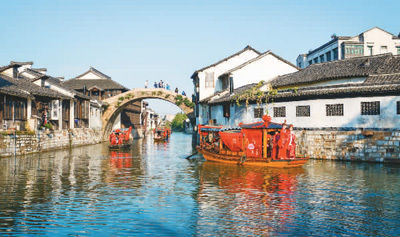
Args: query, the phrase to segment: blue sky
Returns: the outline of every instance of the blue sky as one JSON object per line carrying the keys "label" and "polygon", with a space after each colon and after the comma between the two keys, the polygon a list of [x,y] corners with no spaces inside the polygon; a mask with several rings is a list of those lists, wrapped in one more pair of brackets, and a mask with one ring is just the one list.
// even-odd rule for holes
{"label": "blue sky", "polygon": [[[374,26],[378,26],[396,35],[400,32],[399,16],[400,1],[368,1],[364,0],[342,1],[268,1],[252,0],[208,1],[176,0],[164,1],[114,0],[56,1],[5,0],[0,2],[0,30],[1,41],[0,52],[0,65],[5,65],[12,61],[34,61],[34,67],[48,67],[48,73],[54,76],[63,76],[68,79],[80,74],[93,66],[129,88],[142,87],[146,79],[152,82],[161,80],[192,94],[191,74],[197,69],[204,67],[249,45],[260,51],[270,50],[294,63],[298,54],[306,52],[328,41],[333,33],[340,35],[355,35]],[[173,105],[152,101],[151,106],[160,113],[173,113],[180,111]]]}

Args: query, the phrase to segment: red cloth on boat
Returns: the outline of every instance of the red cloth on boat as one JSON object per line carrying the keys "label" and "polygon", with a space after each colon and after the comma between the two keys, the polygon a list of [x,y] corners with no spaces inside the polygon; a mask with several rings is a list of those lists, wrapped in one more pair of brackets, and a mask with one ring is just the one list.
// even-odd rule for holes
{"label": "red cloth on boat", "polygon": [[282,129],[280,132],[280,138],[278,142],[279,151],[278,152],[278,159],[286,159],[287,157],[287,149],[289,138],[289,130],[285,129]]}
{"label": "red cloth on boat", "polygon": [[118,143],[119,145],[123,144],[124,138],[124,134],[122,133],[120,133],[118,137]]}
{"label": "red cloth on boat", "polygon": [[219,135],[221,139],[221,140],[231,151],[236,152],[242,151],[242,140],[243,134],[239,132],[240,133],[221,132],[220,130]]}
{"label": "red cloth on boat", "polygon": [[277,133],[273,136],[272,145],[272,154],[271,156],[273,160],[277,159],[277,155],[279,150],[278,143],[280,136],[280,135],[281,134]]}
{"label": "red cloth on boat", "polygon": [[116,145],[117,143],[116,137],[114,133],[111,133],[110,136],[110,141],[111,145]]}
{"label": "red cloth on boat", "polygon": [[246,156],[249,157],[262,157],[262,129],[242,129],[242,131],[245,135],[245,142]]}
{"label": "red cloth on boat", "polygon": [[293,158],[291,159],[295,158],[295,151],[296,145],[295,140],[296,138],[294,134],[290,132],[289,134],[288,145],[287,147],[288,151],[288,158]]}

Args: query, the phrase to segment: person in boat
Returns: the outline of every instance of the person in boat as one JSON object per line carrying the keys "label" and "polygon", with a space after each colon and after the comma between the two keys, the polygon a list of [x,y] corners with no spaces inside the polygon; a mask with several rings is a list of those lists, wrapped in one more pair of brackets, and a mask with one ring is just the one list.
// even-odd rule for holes
{"label": "person in boat", "polygon": [[109,137],[111,145],[116,145],[117,143],[117,139],[115,134],[113,133],[111,133]]}
{"label": "person in boat", "polygon": [[282,128],[279,135],[278,148],[279,148],[278,155],[278,159],[286,159],[287,157],[287,147],[289,138],[289,134],[287,129],[287,125],[285,124],[283,124]]}
{"label": "person in boat", "polygon": [[277,159],[278,151],[279,153],[279,148],[278,144],[280,137],[280,133],[276,132],[274,132],[274,134],[272,138],[272,153],[271,157],[274,161],[275,160]]}
{"label": "person in boat", "polygon": [[295,157],[295,151],[296,145],[295,140],[296,138],[294,133],[293,132],[293,125],[290,125],[289,127],[288,134],[288,138],[287,153],[287,157],[291,159],[294,159]]}
{"label": "person in boat", "polygon": [[124,135],[121,131],[121,133],[119,133],[118,138],[118,145],[122,145],[124,140]]}

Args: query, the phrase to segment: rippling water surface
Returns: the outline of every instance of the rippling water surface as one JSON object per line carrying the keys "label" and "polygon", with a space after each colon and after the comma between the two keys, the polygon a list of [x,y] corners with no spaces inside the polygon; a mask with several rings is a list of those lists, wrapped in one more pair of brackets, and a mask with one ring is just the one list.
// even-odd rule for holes
{"label": "rippling water surface", "polygon": [[214,236],[305,235],[326,236],[339,235],[400,236],[400,167],[392,165],[311,161],[302,168],[292,169],[249,168],[206,162],[200,159],[186,160],[186,156],[191,154],[191,135],[173,133],[170,142],[154,144],[151,139],[136,140],[130,152],[109,152],[105,144],[76,148],[69,151],[60,151],[0,160],[0,235],[33,235],[124,236]]}

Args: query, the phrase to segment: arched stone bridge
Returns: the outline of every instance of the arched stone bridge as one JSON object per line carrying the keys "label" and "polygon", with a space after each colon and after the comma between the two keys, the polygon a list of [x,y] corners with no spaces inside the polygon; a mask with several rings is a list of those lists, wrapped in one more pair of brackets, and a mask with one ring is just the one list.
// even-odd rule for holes
{"label": "arched stone bridge", "polygon": [[169,90],[159,88],[161,89],[154,88],[154,89],[137,88],[131,90],[103,100],[103,101],[107,106],[102,115],[102,126],[103,136],[105,139],[112,130],[112,126],[118,116],[125,107],[129,105],[131,101],[146,99],[159,99],[170,102],[176,105],[188,116],[192,123],[195,123],[194,109],[190,106],[191,100],[187,97],[181,95]]}

